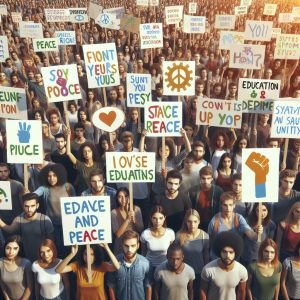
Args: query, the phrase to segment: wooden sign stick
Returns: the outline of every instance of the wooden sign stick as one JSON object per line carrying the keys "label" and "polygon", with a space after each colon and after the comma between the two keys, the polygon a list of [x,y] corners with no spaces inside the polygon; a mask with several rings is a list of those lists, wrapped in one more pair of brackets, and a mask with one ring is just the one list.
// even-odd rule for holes
{"label": "wooden sign stick", "polygon": [[165,138],[163,135],[162,140],[162,154],[161,158],[162,164],[161,162],[162,168],[163,169],[165,169],[166,165],[165,156]]}
{"label": "wooden sign stick", "polygon": [[91,264],[90,245],[88,244],[86,245],[87,259],[87,271],[88,283],[92,283],[92,275]]}
{"label": "wooden sign stick", "polygon": [[133,211],[133,186],[132,182],[129,182],[128,189],[129,187],[129,198],[130,196],[129,201],[130,199],[129,206],[129,211]]}
{"label": "wooden sign stick", "polygon": [[28,171],[28,164],[25,163],[23,167],[24,177],[24,187],[26,191],[27,194],[28,191],[28,178],[29,180]]}
{"label": "wooden sign stick", "polygon": [[287,138],[286,137],[284,144],[284,149],[283,156],[282,165],[283,163],[286,167],[286,162],[288,150],[289,139]]}
{"label": "wooden sign stick", "polygon": [[[258,216],[258,225],[259,227],[262,223],[262,202],[259,202],[259,206],[258,207],[259,211]],[[257,241],[260,242],[261,242],[262,235],[260,234],[258,234],[258,238]]]}

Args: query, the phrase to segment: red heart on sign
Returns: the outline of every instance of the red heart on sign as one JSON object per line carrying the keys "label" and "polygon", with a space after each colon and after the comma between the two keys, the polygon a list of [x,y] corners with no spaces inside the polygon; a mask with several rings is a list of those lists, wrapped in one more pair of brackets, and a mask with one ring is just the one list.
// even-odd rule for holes
{"label": "red heart on sign", "polygon": [[115,120],[116,118],[116,112],[114,111],[109,112],[108,114],[103,112],[99,114],[99,119],[104,123],[109,126],[111,126]]}

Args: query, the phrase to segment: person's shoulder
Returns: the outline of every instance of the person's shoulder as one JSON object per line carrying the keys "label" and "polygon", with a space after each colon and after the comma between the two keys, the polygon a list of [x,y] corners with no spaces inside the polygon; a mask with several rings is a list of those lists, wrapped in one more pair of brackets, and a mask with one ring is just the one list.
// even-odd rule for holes
{"label": "person's shoulder", "polygon": [[138,254],[137,255],[137,259],[144,264],[148,265],[149,267],[150,265],[150,263],[148,259],[142,255]]}
{"label": "person's shoulder", "polygon": [[185,264],[185,272],[188,273],[195,273],[193,268],[189,265],[186,263]]}
{"label": "person's shoulder", "polygon": [[41,270],[41,268],[38,262],[39,261],[34,261],[32,264],[32,271],[36,273],[37,272]]}
{"label": "person's shoulder", "polygon": [[167,265],[167,261],[162,262],[159,266],[158,264],[157,268],[156,266],[155,273],[157,273],[168,270]]}
{"label": "person's shoulder", "polygon": [[20,261],[20,266],[25,267],[31,267],[31,262],[26,258],[21,258]]}
{"label": "person's shoulder", "polygon": [[117,190],[111,187],[106,185],[105,187],[106,191],[107,192],[116,194],[117,191],[115,191]]}
{"label": "person's shoulder", "polygon": [[[234,268],[234,269],[238,269],[239,270],[247,273],[247,271],[246,267],[239,262],[237,261],[235,261]],[[256,263],[253,263],[254,268],[256,265]]]}

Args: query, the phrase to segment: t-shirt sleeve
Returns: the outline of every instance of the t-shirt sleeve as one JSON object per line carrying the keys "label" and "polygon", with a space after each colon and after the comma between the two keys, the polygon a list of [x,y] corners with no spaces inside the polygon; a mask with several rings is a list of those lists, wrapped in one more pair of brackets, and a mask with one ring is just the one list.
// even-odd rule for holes
{"label": "t-shirt sleeve", "polygon": [[32,272],[37,273],[38,271],[38,263],[36,262],[35,261],[32,265],[32,269],[31,267],[32,271]]}
{"label": "t-shirt sleeve", "polygon": [[201,275],[201,279],[202,279],[207,282],[209,282],[211,279],[211,273],[209,272],[209,268],[205,267],[202,269]]}
{"label": "t-shirt sleeve", "polygon": [[146,239],[146,230],[144,230],[141,235],[140,239],[141,243],[146,243],[147,242]]}
{"label": "t-shirt sleeve", "polygon": [[214,231],[214,227],[215,217],[213,217],[210,222],[208,228],[208,232],[209,236],[212,236],[214,232],[212,231]]}
{"label": "t-shirt sleeve", "polygon": [[283,265],[287,271],[288,269],[289,271],[290,265],[290,260],[291,259],[287,258],[283,261]]}
{"label": "t-shirt sleeve", "polygon": [[150,263],[148,261],[147,265],[144,279],[144,287],[150,287],[152,286],[153,278],[153,268],[150,267]]}
{"label": "t-shirt sleeve", "polygon": [[168,229],[168,233],[170,240],[171,244],[175,239],[175,233],[172,229]]}
{"label": "t-shirt sleeve", "polygon": [[51,236],[49,237],[53,236],[51,235],[54,231],[54,229],[51,219],[47,216],[45,216],[45,224],[46,236],[48,237]]}
{"label": "t-shirt sleeve", "polygon": [[240,282],[246,282],[248,279],[248,274],[247,270],[244,266],[240,264],[240,278],[241,278]]}
{"label": "t-shirt sleeve", "polygon": [[277,269],[278,274],[279,273],[282,272],[282,264],[279,262]]}
{"label": "t-shirt sleeve", "polygon": [[111,211],[111,220],[112,230],[114,234],[115,234],[119,227],[117,217],[117,213],[115,209]]}
{"label": "t-shirt sleeve", "polygon": [[189,280],[192,280],[192,282],[195,278],[195,274],[194,269],[190,267],[189,270]]}
{"label": "t-shirt sleeve", "polygon": [[161,280],[160,268],[158,267],[157,267],[154,274],[154,279],[156,282],[160,282]]}
{"label": "t-shirt sleeve", "polygon": [[246,221],[244,217],[242,215],[238,215],[239,224],[238,231],[241,233],[245,233],[245,232],[250,230],[253,231]]}

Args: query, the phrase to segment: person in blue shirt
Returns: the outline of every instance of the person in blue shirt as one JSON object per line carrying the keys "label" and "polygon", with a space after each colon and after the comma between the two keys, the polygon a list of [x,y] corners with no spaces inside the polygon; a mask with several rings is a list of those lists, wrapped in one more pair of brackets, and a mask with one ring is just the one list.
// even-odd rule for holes
{"label": "person in blue shirt", "polygon": [[122,241],[123,247],[123,253],[118,255],[117,258],[120,264],[120,269],[108,275],[108,282],[110,299],[115,300],[151,300],[152,294],[152,290],[151,286],[152,280],[152,272],[149,261],[144,257],[136,253],[138,252],[139,246],[139,233],[128,229],[123,235]]}

